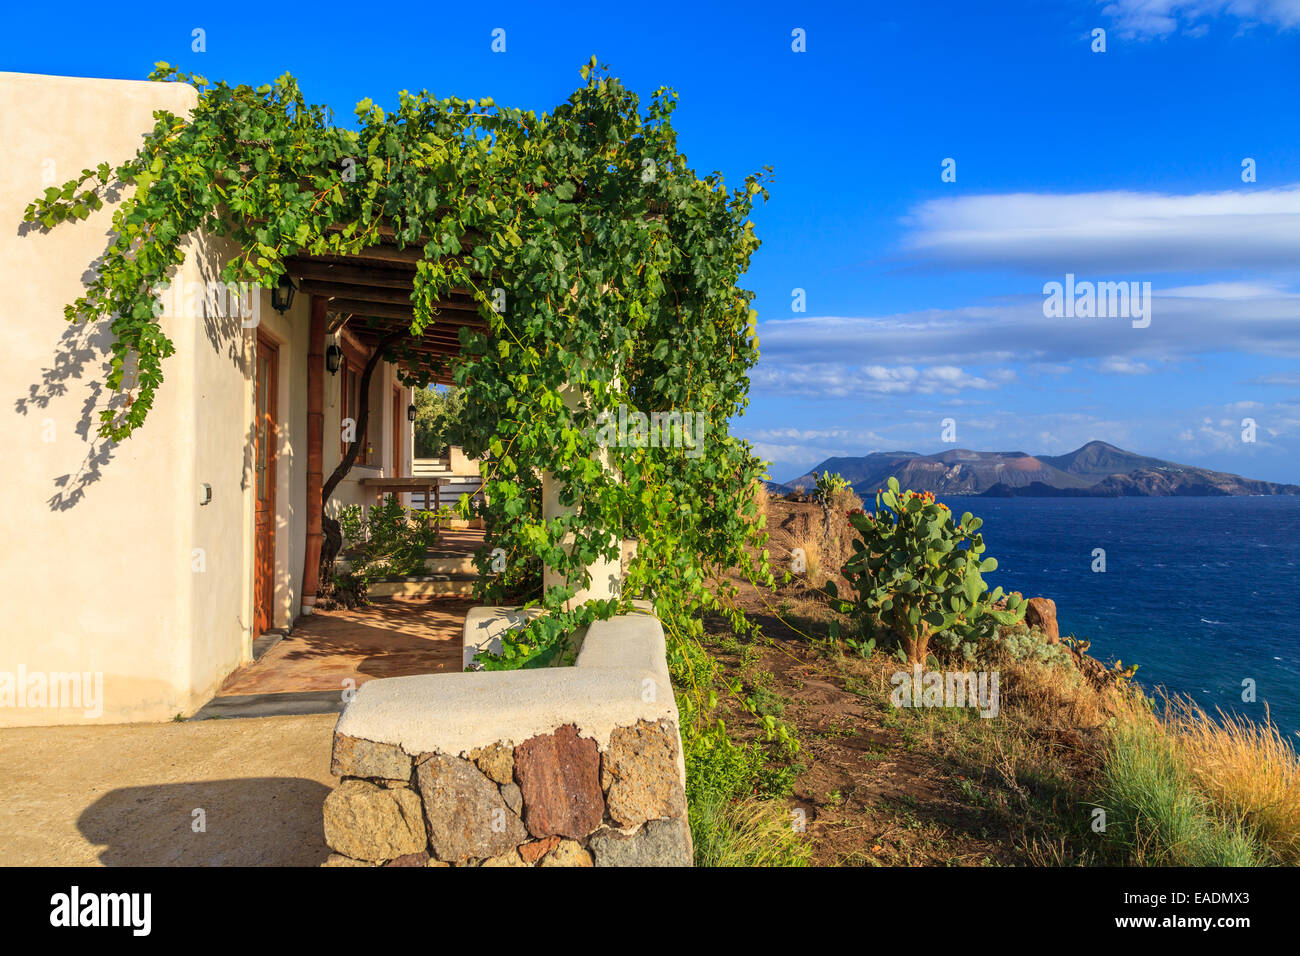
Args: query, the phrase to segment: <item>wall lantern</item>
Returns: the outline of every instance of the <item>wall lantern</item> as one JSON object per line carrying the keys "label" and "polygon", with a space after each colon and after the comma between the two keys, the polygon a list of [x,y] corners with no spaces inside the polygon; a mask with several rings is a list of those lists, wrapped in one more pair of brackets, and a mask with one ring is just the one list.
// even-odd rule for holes
{"label": "wall lantern", "polygon": [[271,305],[278,313],[283,314],[290,308],[296,288],[289,274],[285,272],[280,275],[276,285],[271,291]]}
{"label": "wall lantern", "polygon": [[343,357],[343,350],[336,344],[331,344],[327,349],[325,355],[326,369],[333,375],[337,374],[341,366]]}
{"label": "wall lantern", "polygon": [[409,422],[415,422],[417,415],[417,408],[415,404],[409,404],[407,410],[407,417]]}

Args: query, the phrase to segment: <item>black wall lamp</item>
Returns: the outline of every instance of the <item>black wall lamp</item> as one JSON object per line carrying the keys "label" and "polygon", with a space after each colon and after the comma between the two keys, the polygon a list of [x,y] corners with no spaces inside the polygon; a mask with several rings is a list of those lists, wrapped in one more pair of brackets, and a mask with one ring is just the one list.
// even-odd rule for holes
{"label": "black wall lamp", "polygon": [[408,421],[412,423],[416,421],[417,413],[417,408],[415,404],[409,404],[407,410]]}
{"label": "black wall lamp", "polygon": [[343,350],[336,344],[331,344],[326,351],[325,357],[326,367],[331,375],[337,374],[341,366],[343,357]]}
{"label": "black wall lamp", "polygon": [[297,288],[289,274],[285,272],[280,275],[276,285],[271,291],[271,305],[278,313],[283,314],[290,308]]}

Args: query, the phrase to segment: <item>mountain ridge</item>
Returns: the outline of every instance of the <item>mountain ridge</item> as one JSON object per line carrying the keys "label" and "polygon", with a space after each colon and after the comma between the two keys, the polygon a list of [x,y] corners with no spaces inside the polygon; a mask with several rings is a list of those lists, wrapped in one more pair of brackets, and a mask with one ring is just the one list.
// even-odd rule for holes
{"label": "mountain ridge", "polygon": [[875,452],[862,456],[830,457],[805,474],[784,483],[768,482],[769,487],[782,493],[815,486],[814,472],[839,472],[865,501],[894,476],[904,488],[943,494],[1001,497],[1082,497],[1300,495],[1300,485],[1270,482],[1144,456],[1095,439],[1064,455],[1031,455],[1021,451],[989,452],[955,449],[928,455],[908,451]]}

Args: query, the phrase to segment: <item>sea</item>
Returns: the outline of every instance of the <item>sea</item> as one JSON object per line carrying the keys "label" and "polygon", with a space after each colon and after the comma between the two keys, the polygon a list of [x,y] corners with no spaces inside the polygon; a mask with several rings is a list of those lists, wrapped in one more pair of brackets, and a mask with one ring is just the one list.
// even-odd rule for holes
{"label": "sea", "polygon": [[1300,731],[1300,497],[980,498],[951,496],[944,499],[958,515],[967,510],[984,519],[985,555],[998,559],[998,569],[984,576],[989,586],[1055,600],[1061,634],[1089,638],[1093,657],[1140,665],[1136,677],[1150,695],[1160,685],[1173,694],[1188,695],[1213,714],[1216,708],[1263,721],[1266,704],[1272,721],[1297,745]]}

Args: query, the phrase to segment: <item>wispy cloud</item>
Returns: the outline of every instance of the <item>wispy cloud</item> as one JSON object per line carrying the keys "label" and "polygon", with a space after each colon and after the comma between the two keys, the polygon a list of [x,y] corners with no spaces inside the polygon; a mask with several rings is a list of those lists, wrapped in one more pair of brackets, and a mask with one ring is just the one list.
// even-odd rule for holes
{"label": "wispy cloud", "polygon": [[[756,386],[835,396],[859,393],[940,392],[993,389],[1012,380],[1015,366],[1023,365],[1026,371],[1065,374],[1071,363],[1081,359],[1110,363],[1109,371],[1137,371],[1137,365],[1217,352],[1300,357],[1300,297],[1284,294],[1269,298],[1166,296],[1157,291],[1153,298],[1150,327],[1134,329],[1129,320],[1109,318],[1048,319],[1043,315],[1041,294],[992,305],[929,310],[874,317],[804,317],[759,323],[762,358],[752,378]],[[871,356],[871,365],[858,369],[854,356]]]}
{"label": "wispy cloud", "polygon": [[1251,282],[1219,282],[1167,288],[1162,289],[1160,295],[1184,298],[1234,299],[1300,297],[1300,293],[1289,292],[1274,284]]}
{"label": "wispy cloud", "polygon": [[859,365],[850,361],[841,362],[787,363],[774,359],[759,365],[750,377],[756,388],[788,395],[839,398],[874,395],[933,394],[955,394],[964,390],[992,390],[1015,379],[1015,373],[1007,369],[997,369],[985,376],[972,374],[959,367],[951,365],[936,365],[920,368],[909,365],[886,366],[877,364]]}
{"label": "wispy cloud", "polygon": [[1104,4],[1103,13],[1113,18],[1121,35],[1128,37],[1163,37],[1180,31],[1195,36],[1208,32],[1207,18],[1224,17],[1234,20],[1238,27],[1251,27],[1263,24],[1286,30],[1300,27],[1300,0],[1101,0]]}
{"label": "wispy cloud", "polygon": [[1300,373],[1275,373],[1255,377],[1248,380],[1245,384],[1300,387]]}
{"label": "wispy cloud", "polygon": [[1273,189],[1248,189],[1186,195],[1117,191],[1066,194],[1016,193],[929,200],[916,206],[903,221],[912,228],[904,243],[909,254],[922,261],[952,266],[1013,268],[1034,273],[1099,270],[1125,273],[1207,270],[1292,268],[1300,255],[1300,183]]}

